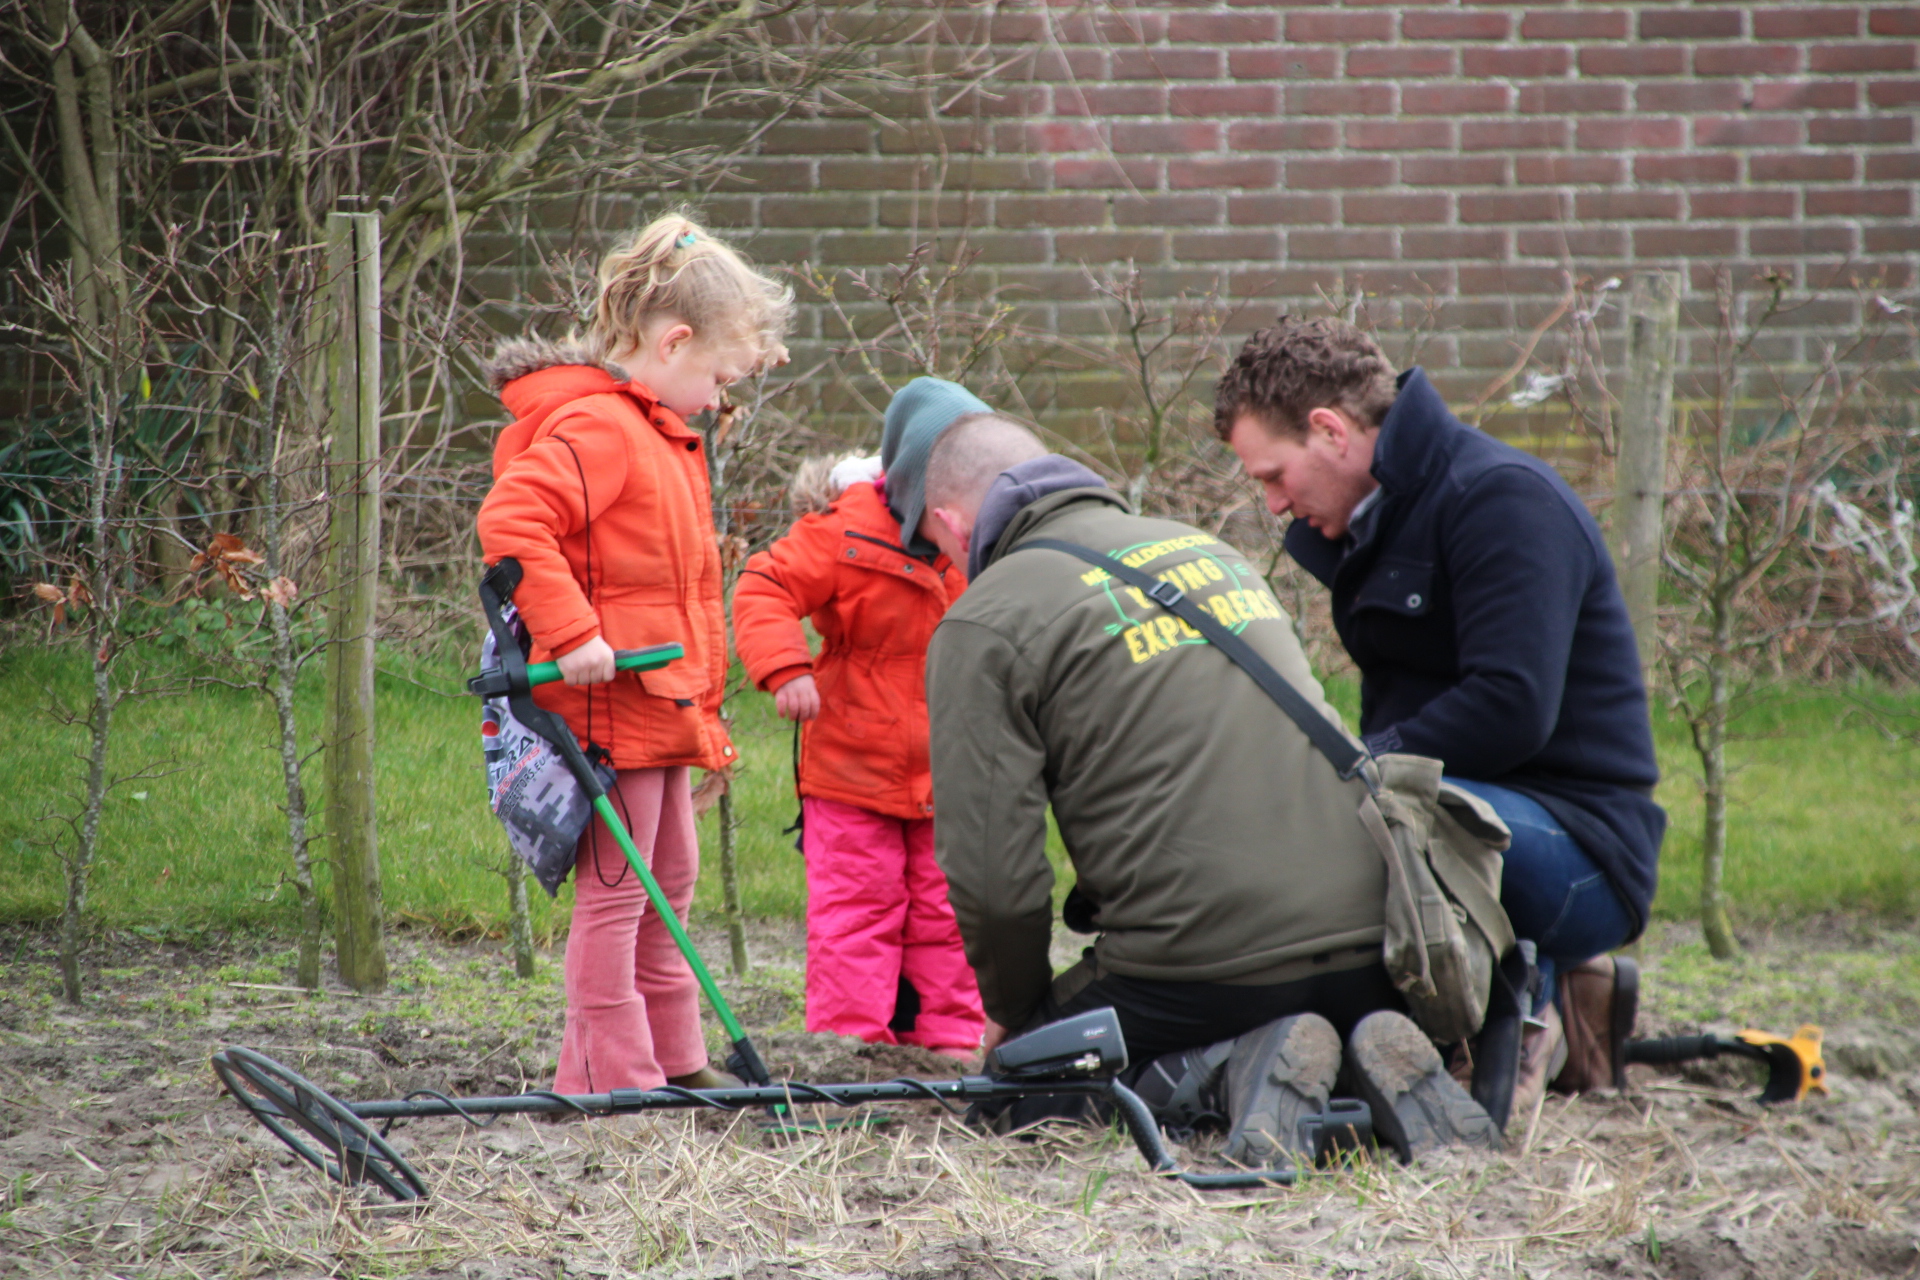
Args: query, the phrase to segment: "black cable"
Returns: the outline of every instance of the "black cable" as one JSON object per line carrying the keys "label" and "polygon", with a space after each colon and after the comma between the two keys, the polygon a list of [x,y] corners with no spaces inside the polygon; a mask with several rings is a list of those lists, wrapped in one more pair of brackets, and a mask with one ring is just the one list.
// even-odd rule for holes
{"label": "black cable", "polygon": [[[477,1118],[456,1099],[434,1089],[422,1088],[405,1094],[402,1100],[407,1101],[422,1097],[431,1097],[451,1107],[458,1116],[476,1128],[488,1128],[500,1119],[500,1113],[496,1113],[483,1120]],[[380,1131],[382,1138],[388,1136],[399,1117],[389,1117]]]}

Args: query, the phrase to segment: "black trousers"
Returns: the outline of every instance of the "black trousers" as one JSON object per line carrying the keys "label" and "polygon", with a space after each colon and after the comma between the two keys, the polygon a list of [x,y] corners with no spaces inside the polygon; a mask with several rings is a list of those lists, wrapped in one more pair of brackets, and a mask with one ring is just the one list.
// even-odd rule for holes
{"label": "black trousers", "polygon": [[[1250,985],[1145,979],[1099,971],[1090,955],[1058,977],[1039,1011],[1021,1031],[1025,1032],[1072,1015],[1111,1006],[1120,1020],[1130,1063],[1121,1080],[1130,1086],[1151,1063],[1163,1056],[1233,1038],[1284,1017],[1309,1012],[1328,1018],[1344,1041],[1361,1018],[1383,1009],[1405,1012],[1404,1003],[1381,962],[1276,984]],[[998,1113],[985,1107],[978,1113],[996,1132],[1008,1132],[1049,1118],[1088,1118],[1087,1098],[1073,1095],[1047,1095],[1018,1100]]]}

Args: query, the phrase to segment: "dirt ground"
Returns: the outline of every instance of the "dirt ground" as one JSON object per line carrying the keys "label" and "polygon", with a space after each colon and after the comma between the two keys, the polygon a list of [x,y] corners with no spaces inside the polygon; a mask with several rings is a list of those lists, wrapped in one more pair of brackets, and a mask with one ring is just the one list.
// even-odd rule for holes
{"label": "dirt ground", "polygon": [[[248,1044],[347,1099],[397,1096],[413,1088],[504,1094],[550,1083],[562,1007],[556,956],[529,982],[516,981],[498,943],[455,946],[410,934],[393,939],[393,989],[377,998],[290,990],[291,955],[282,940],[108,938],[96,948],[88,1003],[78,1012],[56,1002],[49,936],[25,931],[0,936],[0,1277],[459,1277],[463,1280],[651,1276],[755,1279],[872,1276],[919,1280],[1128,1280],[1167,1277],[1669,1277],[1686,1280],[1920,1276],[1920,936],[1914,928],[1840,919],[1759,934],[1739,967],[1711,963],[1689,929],[1669,926],[1648,941],[1641,1034],[1824,1022],[1833,1096],[1762,1111],[1752,1069],[1724,1061],[1665,1075],[1638,1068],[1629,1094],[1552,1099],[1513,1126],[1504,1154],[1449,1154],[1408,1167],[1370,1162],[1281,1190],[1200,1193],[1153,1178],[1116,1134],[1078,1129],[1027,1143],[976,1136],[927,1103],[891,1108],[892,1124],[782,1137],[763,1135],[752,1118],[677,1114],[560,1124],[511,1117],[481,1131],[449,1119],[400,1126],[393,1139],[435,1191],[423,1211],[329,1185],[219,1094],[207,1058],[225,1044]],[[951,1065],[913,1049],[871,1047],[797,1031],[802,984],[792,931],[762,927],[754,936],[755,974],[725,984],[777,1074],[819,1081],[951,1076]],[[1198,1167],[1212,1158],[1206,1141],[1179,1154]],[[708,955],[725,955],[721,938],[701,936]]]}

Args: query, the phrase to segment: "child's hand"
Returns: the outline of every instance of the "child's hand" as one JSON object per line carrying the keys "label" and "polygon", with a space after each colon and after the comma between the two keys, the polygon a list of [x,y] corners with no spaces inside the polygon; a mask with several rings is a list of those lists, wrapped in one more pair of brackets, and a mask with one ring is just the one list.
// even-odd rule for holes
{"label": "child's hand", "polygon": [[557,665],[565,683],[571,686],[585,685],[608,682],[614,679],[616,672],[614,651],[602,637],[597,636],[557,659]]}
{"label": "child's hand", "polygon": [[810,674],[800,676],[782,685],[775,693],[775,705],[777,713],[784,719],[806,721],[815,718],[821,710],[821,700],[814,677]]}

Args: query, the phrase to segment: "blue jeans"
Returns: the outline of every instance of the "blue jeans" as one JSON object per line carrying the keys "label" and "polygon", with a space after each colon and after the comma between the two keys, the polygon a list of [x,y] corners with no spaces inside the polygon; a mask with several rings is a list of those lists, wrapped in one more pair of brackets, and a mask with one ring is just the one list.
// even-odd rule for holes
{"label": "blue jeans", "polygon": [[1450,776],[1447,781],[1489,803],[1512,831],[1512,842],[1505,855],[1501,898],[1518,938],[1531,939],[1537,947],[1539,967],[1548,992],[1554,992],[1554,974],[1624,944],[1633,929],[1633,917],[1599,867],[1541,804],[1518,791]]}

